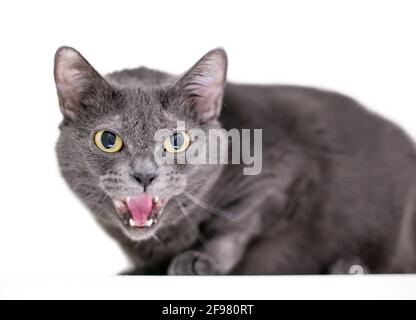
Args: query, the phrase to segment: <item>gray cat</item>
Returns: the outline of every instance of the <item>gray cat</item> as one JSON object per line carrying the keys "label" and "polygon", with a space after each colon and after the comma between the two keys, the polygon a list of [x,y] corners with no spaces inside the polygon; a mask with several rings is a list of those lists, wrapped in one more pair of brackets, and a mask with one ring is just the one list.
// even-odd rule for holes
{"label": "gray cat", "polygon": [[[71,188],[110,235],[116,239],[134,264],[134,274],[311,274],[347,272],[352,261],[360,261],[366,270],[376,273],[416,272],[416,208],[416,155],[414,143],[398,127],[365,109],[352,99],[336,93],[305,87],[226,84],[227,57],[224,50],[216,49],[207,53],[185,74],[178,76],[142,67],[113,73],[103,77],[74,49],[62,46],[56,53],[54,74],[63,118],[57,149],[59,164],[63,176]],[[259,175],[243,175],[242,164],[160,164],[154,157],[155,148],[180,150],[186,144],[199,144],[197,140],[188,142],[185,133],[176,131],[164,142],[155,140],[155,133],[162,128],[175,129],[178,120],[185,122],[187,128],[197,128],[205,132],[215,128],[262,129],[262,169]]]}

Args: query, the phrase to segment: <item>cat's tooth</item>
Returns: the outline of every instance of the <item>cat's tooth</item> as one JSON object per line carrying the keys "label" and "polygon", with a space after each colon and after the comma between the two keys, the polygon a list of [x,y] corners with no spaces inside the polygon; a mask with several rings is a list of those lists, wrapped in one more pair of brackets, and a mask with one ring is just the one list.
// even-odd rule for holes
{"label": "cat's tooth", "polygon": [[131,227],[135,227],[135,223],[133,219],[131,217],[129,220],[129,224]]}
{"label": "cat's tooth", "polygon": [[152,219],[150,219],[146,221],[146,227],[151,227],[153,225],[153,221],[155,220]]}
{"label": "cat's tooth", "polygon": [[154,198],[155,203],[158,203],[160,198],[157,196]]}

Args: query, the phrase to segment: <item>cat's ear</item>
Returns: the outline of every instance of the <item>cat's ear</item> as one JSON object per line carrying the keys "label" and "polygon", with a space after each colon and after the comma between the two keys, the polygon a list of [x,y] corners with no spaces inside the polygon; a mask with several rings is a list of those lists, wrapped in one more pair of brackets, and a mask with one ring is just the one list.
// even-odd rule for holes
{"label": "cat's ear", "polygon": [[76,118],[80,110],[84,105],[85,100],[95,98],[99,95],[110,90],[110,86],[88,62],[79,52],[72,48],[68,47],[62,47],[57,50],[55,55],[54,76],[58,94],[60,107],[63,114],[66,118],[73,120]]}
{"label": "cat's ear", "polygon": [[192,101],[192,107],[196,109],[197,115],[202,122],[208,121],[217,117],[221,110],[223,96],[226,78],[227,66],[227,57],[226,53],[223,49],[219,48],[211,51],[205,55],[180,79],[176,85],[182,93],[184,93],[186,98]]}

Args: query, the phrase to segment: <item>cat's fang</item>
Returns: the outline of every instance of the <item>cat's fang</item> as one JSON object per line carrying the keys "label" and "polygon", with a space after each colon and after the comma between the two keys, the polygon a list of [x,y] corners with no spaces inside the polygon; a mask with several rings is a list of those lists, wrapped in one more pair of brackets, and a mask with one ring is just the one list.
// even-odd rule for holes
{"label": "cat's fang", "polygon": [[147,220],[145,225],[147,226],[145,227],[151,227],[153,224],[154,219],[153,221],[153,219],[148,219],[150,220]]}
{"label": "cat's fang", "polygon": [[131,227],[135,227],[135,223],[133,219],[130,218],[129,220],[129,224]]}
{"label": "cat's fang", "polygon": [[129,222],[130,227],[151,227],[155,222],[156,224],[156,220],[152,219],[147,220],[143,225],[139,225],[131,218],[130,217]]}

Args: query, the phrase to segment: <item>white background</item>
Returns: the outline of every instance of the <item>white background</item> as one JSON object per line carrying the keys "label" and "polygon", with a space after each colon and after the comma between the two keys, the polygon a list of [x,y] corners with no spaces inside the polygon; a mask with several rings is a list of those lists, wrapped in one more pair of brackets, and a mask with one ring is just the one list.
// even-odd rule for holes
{"label": "white background", "polygon": [[183,72],[208,50],[222,45],[229,54],[229,79],[233,81],[260,83],[287,83],[317,86],[337,90],[353,96],[375,111],[395,121],[416,138],[415,118],[416,114],[416,3],[411,1],[243,1],[74,1],[1,1],[0,6],[0,108],[1,137],[0,158],[0,275],[112,275],[127,267],[128,263],[114,242],[105,235],[60,178],[55,158],[54,147],[61,118],[58,107],[52,72],[54,51],[61,45],[69,45],[78,49],[100,72],[105,73],[118,69],[142,65],[176,73]]}

